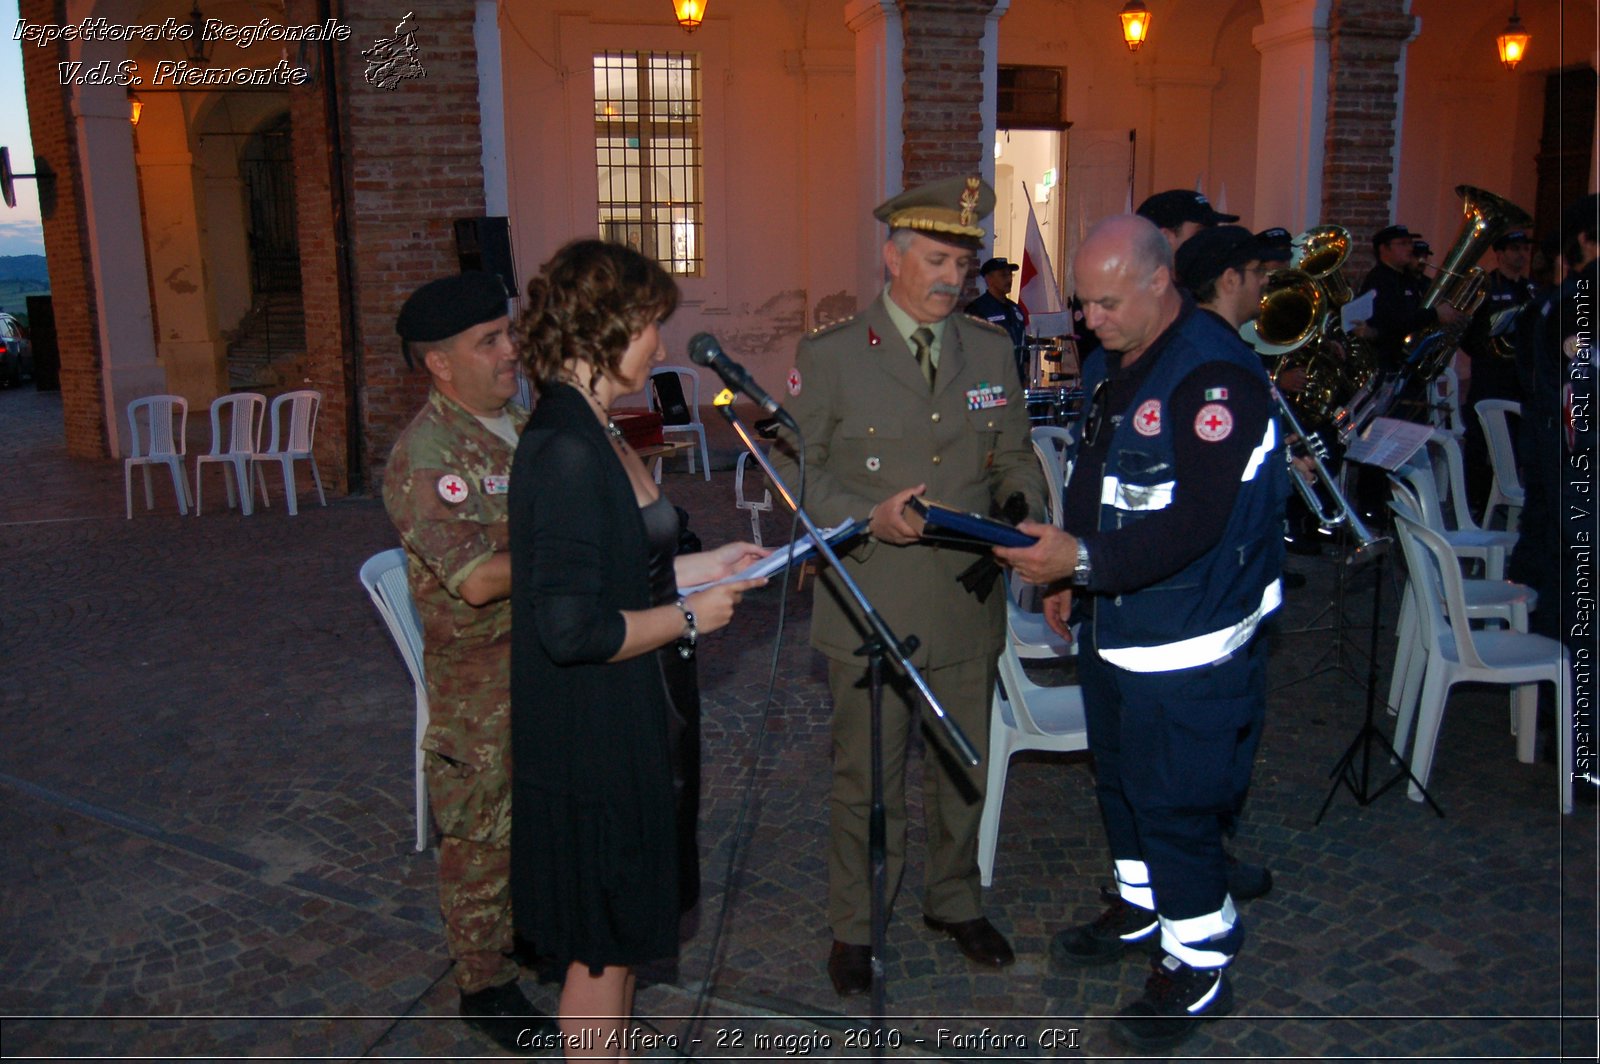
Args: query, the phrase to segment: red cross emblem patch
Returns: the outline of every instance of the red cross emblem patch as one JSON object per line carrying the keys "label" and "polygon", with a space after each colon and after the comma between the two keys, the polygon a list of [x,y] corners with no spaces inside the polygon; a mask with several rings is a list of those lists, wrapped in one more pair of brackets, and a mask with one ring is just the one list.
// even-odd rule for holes
{"label": "red cross emblem patch", "polygon": [[1133,424],[1135,431],[1144,436],[1151,437],[1158,435],[1161,429],[1161,402],[1156,399],[1149,399],[1140,405],[1133,417]]}
{"label": "red cross emblem patch", "polygon": [[469,491],[468,486],[464,479],[455,474],[446,474],[440,478],[437,484],[437,491],[440,496],[447,504],[454,505],[464,501]]}
{"label": "red cross emblem patch", "polygon": [[802,385],[802,380],[798,368],[792,368],[788,374],[786,383],[788,394],[792,396],[797,396],[801,393]]}
{"label": "red cross emblem patch", "polygon": [[1208,403],[1199,410],[1194,425],[1197,436],[1208,442],[1218,442],[1230,436],[1233,425],[1233,418],[1228,408],[1218,403]]}

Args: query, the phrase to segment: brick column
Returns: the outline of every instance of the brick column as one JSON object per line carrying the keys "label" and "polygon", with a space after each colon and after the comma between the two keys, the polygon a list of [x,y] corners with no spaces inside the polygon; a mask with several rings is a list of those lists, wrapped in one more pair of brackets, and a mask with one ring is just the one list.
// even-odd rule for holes
{"label": "brick column", "polygon": [[957,174],[981,172],[984,168],[983,117],[979,104],[986,96],[985,86],[995,72],[985,69],[983,44],[995,0],[898,0],[902,15],[904,93],[902,119],[903,187],[910,187]]}
{"label": "brick column", "polygon": [[[60,375],[67,452],[75,458],[102,458],[109,453],[105,395],[100,386],[102,362],[95,277],[92,270],[89,235],[84,212],[77,139],[69,107],[70,90],[61,84],[57,63],[69,60],[64,43],[45,48],[28,44],[22,48],[25,87],[36,171],[44,176],[39,181],[39,196],[61,362]],[[21,0],[19,17],[33,23],[62,22],[59,5],[51,0]]]}
{"label": "brick column", "polygon": [[1330,66],[1321,218],[1349,229],[1355,241],[1345,272],[1358,279],[1374,263],[1369,236],[1393,220],[1405,47],[1416,35],[1419,21],[1408,13],[1409,0],[1335,0],[1329,19]]}
{"label": "brick column", "polygon": [[[339,491],[358,481],[375,492],[395,437],[420,407],[427,389],[426,371],[406,369],[393,323],[403,299],[421,283],[459,270],[452,225],[456,218],[486,213],[480,133],[474,0],[443,0],[413,9],[417,56],[426,74],[386,89],[367,81],[361,51],[394,34],[394,21],[405,9],[368,13],[367,5],[343,4],[338,16],[352,31],[350,40],[334,45],[335,62],[315,87],[291,93],[310,377],[326,398],[317,443],[319,465]],[[316,0],[287,0],[286,22],[309,25],[318,21]],[[332,87],[337,120],[330,126],[324,93]],[[349,433],[357,433],[357,448],[347,447]]]}

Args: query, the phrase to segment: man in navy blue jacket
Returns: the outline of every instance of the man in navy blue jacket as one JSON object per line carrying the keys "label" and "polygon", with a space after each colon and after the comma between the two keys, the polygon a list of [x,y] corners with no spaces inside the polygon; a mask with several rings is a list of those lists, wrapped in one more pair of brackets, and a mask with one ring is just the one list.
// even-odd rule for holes
{"label": "man in navy blue jacket", "polygon": [[1090,400],[1079,425],[1075,470],[1063,503],[1065,529],[1028,522],[1019,527],[1041,538],[1035,546],[995,552],[1025,580],[1048,585],[1045,616],[1064,635],[1074,588],[1080,591],[1079,664],[1097,792],[1118,884],[1109,907],[1097,920],[1055,935],[1050,956],[1061,967],[1107,963],[1136,948],[1161,944],[1142,996],[1120,1011],[1112,1029],[1127,1045],[1150,1052],[1171,1049],[1191,1034],[1197,1021],[1228,1013],[1233,995],[1224,973],[1243,940],[1221,841],[1247,790],[1265,711],[1264,652],[1255,637],[1260,621],[1281,602],[1282,519],[1288,484],[1266,378],[1258,358],[1219,317],[1201,310],[1175,286],[1171,248],[1158,229],[1142,218],[1121,215],[1102,222],[1084,240],[1074,261],[1078,295],[1104,347],[1083,369]]}

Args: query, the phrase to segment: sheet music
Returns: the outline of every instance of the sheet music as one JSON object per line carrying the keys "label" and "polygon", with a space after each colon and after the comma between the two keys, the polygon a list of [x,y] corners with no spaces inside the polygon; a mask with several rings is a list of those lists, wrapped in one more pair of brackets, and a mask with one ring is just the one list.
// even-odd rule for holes
{"label": "sheet music", "polygon": [[1381,417],[1376,419],[1346,448],[1345,457],[1351,461],[1378,466],[1392,472],[1402,465],[1424,445],[1434,430],[1428,425]]}
{"label": "sheet music", "polygon": [[[688,595],[719,584],[743,580],[765,578],[784,569],[792,557],[797,562],[802,561],[816,551],[815,539],[808,533],[792,543],[774,550],[771,554],[736,573],[719,580],[679,589],[680,595]],[[824,539],[832,546],[866,529],[868,523],[849,518],[834,527],[821,529]]]}
{"label": "sheet music", "polygon": [[1372,315],[1375,298],[1375,290],[1370,290],[1362,295],[1346,302],[1340,309],[1341,328],[1348,333],[1355,325],[1370,319]]}

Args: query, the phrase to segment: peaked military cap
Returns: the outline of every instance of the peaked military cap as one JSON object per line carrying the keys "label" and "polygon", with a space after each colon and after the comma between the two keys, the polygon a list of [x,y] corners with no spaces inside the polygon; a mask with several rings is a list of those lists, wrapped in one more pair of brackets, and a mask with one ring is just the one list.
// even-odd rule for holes
{"label": "peaked military cap", "polygon": [[994,189],[977,175],[940,180],[907,190],[885,202],[874,210],[874,217],[888,225],[890,229],[911,229],[943,242],[976,249],[988,235],[978,224],[992,213],[996,200]]}

